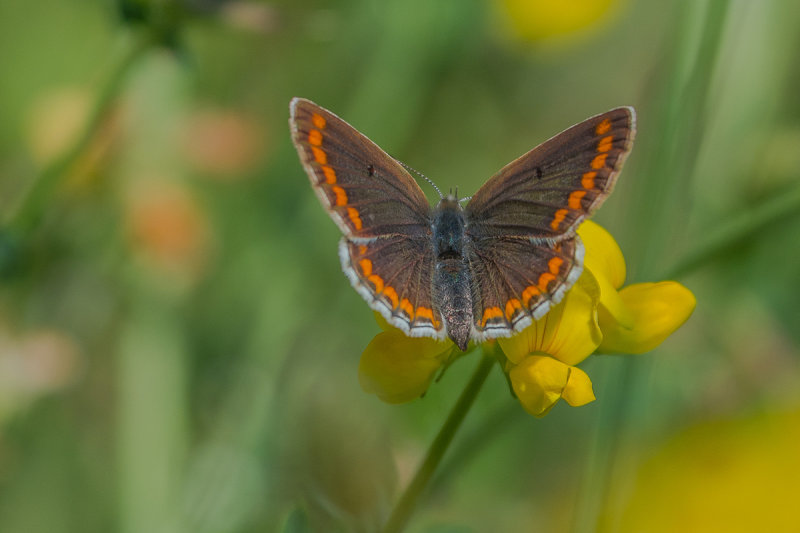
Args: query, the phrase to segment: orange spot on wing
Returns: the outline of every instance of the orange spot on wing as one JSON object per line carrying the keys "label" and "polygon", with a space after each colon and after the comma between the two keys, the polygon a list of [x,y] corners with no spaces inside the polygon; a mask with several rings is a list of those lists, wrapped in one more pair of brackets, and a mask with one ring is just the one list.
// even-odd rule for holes
{"label": "orange spot on wing", "polygon": [[408,315],[410,320],[413,321],[414,317],[414,307],[407,298],[403,298],[400,302],[400,308]]}
{"label": "orange spot on wing", "polygon": [[358,261],[361,268],[363,275],[368,278],[372,273],[372,263],[370,259],[365,258]]}
{"label": "orange spot on wing", "polygon": [[597,146],[597,151],[602,153],[603,152],[608,152],[612,147],[613,140],[613,136],[609,135],[610,136],[603,137],[599,142]]}
{"label": "orange spot on wing", "polygon": [[521,304],[519,300],[515,298],[512,298],[507,301],[505,308],[505,315],[509,322],[517,310],[521,309]]}
{"label": "orange spot on wing", "polygon": [[332,184],[336,183],[337,179],[335,172],[330,166],[322,166],[322,169],[328,184]]}
{"label": "orange spot on wing", "polygon": [[359,245],[359,254],[362,255],[366,254],[367,250],[367,247],[364,245]]}
{"label": "orange spot on wing", "polygon": [[597,155],[592,161],[591,164],[591,168],[596,169],[600,169],[604,167],[606,159],[608,155],[607,153]]}
{"label": "orange spot on wing", "polygon": [[554,230],[558,230],[560,225],[563,221],[568,211],[567,209],[558,209],[555,213],[551,226]]}
{"label": "orange spot on wing", "polygon": [[308,136],[308,141],[311,145],[318,146],[322,145],[322,135],[320,131],[315,129],[311,129]]}
{"label": "orange spot on wing", "polygon": [[367,279],[375,286],[375,293],[381,293],[384,287],[384,283],[382,278],[376,274],[371,274],[373,275],[369,275]]}
{"label": "orange spot on wing", "polygon": [[336,196],[336,205],[341,206],[346,205],[348,200],[347,195],[343,188],[339,186],[335,185],[332,189]]}
{"label": "orange spot on wing", "polygon": [[536,296],[540,295],[541,291],[535,286],[531,285],[524,290],[522,294],[523,299],[523,303],[525,307],[529,307],[530,300]]}
{"label": "orange spot on wing", "polygon": [[545,272],[540,275],[537,286],[539,290],[543,292],[547,290],[547,286],[551,281],[555,280],[555,276],[549,272]]}
{"label": "orange spot on wing", "polygon": [[548,265],[550,272],[555,275],[559,272],[561,266],[564,262],[562,258],[558,257],[554,257],[549,260]]}
{"label": "orange spot on wing", "polygon": [[362,229],[362,221],[359,214],[358,210],[352,207],[348,207],[347,210],[348,215],[357,231]]}
{"label": "orange spot on wing", "polygon": [[568,204],[570,209],[577,210],[582,208],[581,200],[586,194],[586,190],[576,190],[571,193],[568,200]]}
{"label": "orange spot on wing", "polygon": [[327,156],[325,152],[321,149],[313,145],[311,148],[315,159],[320,165],[327,165]]}
{"label": "orange spot on wing", "polygon": [[324,117],[317,113],[313,113],[315,114],[312,114],[312,122],[314,126],[320,129],[324,129],[326,125],[326,121]]}
{"label": "orange spot on wing", "polygon": [[595,185],[594,181],[597,175],[597,171],[591,171],[583,174],[581,183],[584,189],[588,190],[593,189]]}
{"label": "orange spot on wing", "polygon": [[383,291],[384,295],[391,301],[393,309],[397,307],[399,303],[397,294],[395,289],[390,286],[386,286]]}
{"label": "orange spot on wing", "polygon": [[611,123],[610,119],[606,118],[597,125],[595,131],[597,135],[602,135],[608,132],[611,128]]}
{"label": "orange spot on wing", "polygon": [[419,318],[425,318],[429,320],[435,329],[439,329],[441,325],[440,321],[436,320],[432,309],[423,306],[419,306],[416,310],[416,316]]}
{"label": "orange spot on wing", "polygon": [[482,328],[486,325],[487,321],[496,318],[502,318],[503,316],[502,310],[498,307],[491,307],[486,309],[485,309],[482,320]]}
{"label": "orange spot on wing", "polygon": [[416,310],[416,316],[420,318],[425,318],[433,322],[434,318],[432,309],[423,306],[419,306]]}

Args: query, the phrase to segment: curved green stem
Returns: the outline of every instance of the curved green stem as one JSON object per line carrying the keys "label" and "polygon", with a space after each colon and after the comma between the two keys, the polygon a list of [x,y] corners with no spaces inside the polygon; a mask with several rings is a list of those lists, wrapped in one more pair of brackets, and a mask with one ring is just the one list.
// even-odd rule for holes
{"label": "curved green stem", "polygon": [[21,201],[16,211],[7,224],[15,232],[24,233],[33,228],[41,217],[46,203],[59,181],[66,174],[88,147],[122,89],[125,80],[131,69],[156,40],[153,32],[143,32],[137,39],[113,69],[107,81],[99,93],[86,122],[81,132],[70,147],[56,160],[42,171]]}
{"label": "curved green stem", "polygon": [[427,452],[423,462],[415,474],[412,480],[398,501],[382,531],[386,533],[397,533],[403,530],[412,513],[420,496],[426,488],[429,481],[449,446],[454,436],[472,405],[477,395],[496,361],[491,356],[483,355],[471,378]]}

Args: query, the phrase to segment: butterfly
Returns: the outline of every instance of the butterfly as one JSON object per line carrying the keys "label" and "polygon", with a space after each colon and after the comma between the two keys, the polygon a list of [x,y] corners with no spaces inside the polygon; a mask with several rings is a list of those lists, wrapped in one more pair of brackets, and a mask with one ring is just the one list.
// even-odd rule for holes
{"label": "butterfly", "polygon": [[633,143],[636,115],[632,107],[620,107],[578,123],[506,165],[462,205],[456,196],[445,195],[434,208],[404,166],[338,116],[306,99],[294,98],[290,104],[290,126],[293,143],[318,199],[344,234],[338,246],[342,269],[358,293],[392,325],[413,337],[449,338],[463,351],[469,343],[513,335],[545,315],[564,295],[583,272],[584,247],[575,229],[607,199]]}

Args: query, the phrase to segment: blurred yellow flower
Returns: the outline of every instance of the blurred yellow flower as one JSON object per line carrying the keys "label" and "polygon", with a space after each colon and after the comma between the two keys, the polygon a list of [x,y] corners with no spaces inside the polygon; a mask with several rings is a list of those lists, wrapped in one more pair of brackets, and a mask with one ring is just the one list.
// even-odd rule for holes
{"label": "blurred yellow flower", "polygon": [[[550,312],[513,337],[497,339],[503,364],[514,392],[525,410],[537,417],[546,415],[560,399],[575,407],[595,400],[590,377],[576,366],[596,351],[619,353],[642,353],[653,349],[688,319],[695,306],[694,294],[677,282],[639,283],[618,290],[624,283],[626,274],[624,257],[618,245],[607,231],[595,223],[586,221],[577,229],[585,248],[584,272],[575,285]],[[453,344],[449,341],[441,342],[426,338],[410,338],[375,314],[383,330],[372,340],[362,355],[358,374],[362,388],[389,403],[401,403],[413,400],[425,392],[439,369],[450,360]]]}
{"label": "blurred yellow flower", "polygon": [[621,4],[621,0],[568,0],[564,1],[544,0],[497,0],[497,6],[500,13],[516,37],[528,41],[540,41],[555,37],[570,36],[590,28],[597,26],[606,20],[616,9]]}
{"label": "blurred yellow flower", "polygon": [[638,468],[635,485],[630,487],[630,479],[614,489],[626,495],[624,504],[607,510],[609,517],[616,514],[613,529],[621,531],[645,531],[656,533],[687,530],[700,531],[748,532],[757,531],[800,531],[800,517],[796,510],[798,479],[800,475],[800,456],[797,452],[800,439],[800,409],[786,410],[764,403],[755,413],[744,416],[727,416],[688,427],[669,439],[661,448],[649,453],[646,461],[632,465]]}

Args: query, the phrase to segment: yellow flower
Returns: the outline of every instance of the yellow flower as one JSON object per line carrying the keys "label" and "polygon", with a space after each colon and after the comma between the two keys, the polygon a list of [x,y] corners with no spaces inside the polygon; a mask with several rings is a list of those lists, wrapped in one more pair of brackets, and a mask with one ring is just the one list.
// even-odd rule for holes
{"label": "yellow flower", "polygon": [[656,283],[640,283],[627,286],[618,291],[625,281],[626,269],[624,258],[617,244],[607,231],[591,221],[586,221],[577,230],[585,245],[585,266],[594,276],[600,288],[600,303],[598,309],[598,321],[604,337],[598,350],[605,353],[620,353],[639,354],[652,350],[682,325],[692,313],[696,304],[695,296],[685,287],[676,281],[664,281]]}
{"label": "yellow flower", "polygon": [[621,0],[570,0],[566,1],[550,0],[497,0],[497,6],[500,14],[515,35],[520,39],[528,41],[538,41],[561,37],[569,37],[602,24],[621,4]]}
{"label": "yellow flower", "polygon": [[414,338],[406,336],[403,332],[390,326],[377,312],[376,318],[384,331],[375,336],[363,352],[359,366],[359,380],[362,387],[366,392],[375,394],[382,400],[388,403],[396,404],[408,402],[417,398],[424,394],[437,372],[447,360],[454,346],[451,341],[438,341],[428,338]]}
{"label": "yellow flower", "polygon": [[507,359],[506,370],[515,393],[524,408],[534,416],[545,416],[561,397],[572,406],[584,405],[595,399],[590,378],[575,366],[596,350],[602,339],[596,312],[600,294],[598,286],[592,275],[587,272],[582,275],[576,284],[550,312],[517,335],[507,339],[497,339]]}

